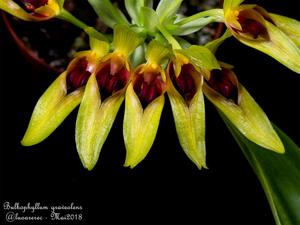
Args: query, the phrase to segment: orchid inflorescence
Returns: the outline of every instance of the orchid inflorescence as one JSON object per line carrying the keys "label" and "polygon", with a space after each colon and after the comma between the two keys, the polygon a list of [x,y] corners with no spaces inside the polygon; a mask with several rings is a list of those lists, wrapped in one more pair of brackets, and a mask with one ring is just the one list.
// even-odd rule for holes
{"label": "orchid inflorescence", "polygon": [[[161,0],[154,11],[152,0],[125,0],[125,7],[130,18],[130,23],[122,12],[108,0],[88,0],[102,21],[113,30],[113,36],[101,33],[77,19],[63,8],[64,0],[23,0],[16,2],[12,0],[1,0],[0,5],[1,9],[21,19],[28,21],[43,21],[54,17],[66,20],[81,28],[90,36],[90,50],[78,52],[65,71],[54,81],[37,102],[28,127],[21,143],[25,146],[38,144],[49,136],[78,105],[80,105],[76,123],[75,139],[78,153],[85,169],[92,170],[96,164],[102,147],[109,133],[122,102],[125,100],[125,109],[123,127],[123,133],[126,150],[125,166],[133,168],[145,158],[153,143],[157,132],[166,94],[170,100],[178,138],[183,150],[190,159],[199,169],[206,168],[205,129],[205,111],[203,94],[214,104],[219,112],[224,116],[247,138],[258,145],[278,153],[284,153],[285,149],[267,116],[239,81],[233,70],[233,66],[217,60],[214,54],[223,41],[232,36],[242,43],[269,55],[296,73],[300,73],[300,22],[290,18],[270,13],[258,5],[242,4],[243,0],[224,0],[223,8],[206,10],[187,17],[177,13],[183,0]],[[204,46],[186,41],[184,36],[197,32],[207,25],[215,22],[224,23],[227,29],[222,36],[208,43]]]}

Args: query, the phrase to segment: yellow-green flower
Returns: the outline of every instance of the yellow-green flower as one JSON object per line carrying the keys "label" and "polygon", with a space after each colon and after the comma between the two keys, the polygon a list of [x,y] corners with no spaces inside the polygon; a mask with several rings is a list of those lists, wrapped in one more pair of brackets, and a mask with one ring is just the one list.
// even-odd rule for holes
{"label": "yellow-green flower", "polygon": [[60,13],[61,9],[63,6],[63,0],[22,0],[20,1],[20,5],[15,2],[16,1],[10,0],[1,0],[0,3],[0,9],[1,9],[23,20],[30,21],[41,21],[46,20],[52,18],[56,16]]}
{"label": "yellow-green flower", "polygon": [[68,67],[49,87],[39,99],[35,107],[26,132],[21,142],[23,145],[28,146],[37,144],[46,138],[58,127],[69,114],[80,102],[82,98],[85,84],[87,83],[88,79],[95,69],[98,62],[108,50],[105,45],[99,44],[100,42],[92,39],[91,44],[92,50],[80,52],[71,62]]}
{"label": "yellow-green flower", "polygon": [[107,55],[99,62],[94,72],[89,79],[83,97],[80,107],[76,123],[76,142],[77,150],[84,167],[90,170],[96,165],[102,147],[107,137],[112,126],[118,111],[124,99],[126,89],[131,76],[132,70],[129,63],[129,56],[141,42],[141,38],[137,34],[126,27],[122,26],[116,26],[114,29],[114,39],[113,44],[115,48],[114,52]]}
{"label": "yellow-green flower", "polygon": [[[205,111],[203,94],[202,90],[203,80],[203,76],[208,77],[210,73],[210,70],[219,68],[219,66],[213,55],[206,48],[198,46],[193,46],[185,50],[174,50],[175,57],[169,64],[167,69],[168,87],[167,91],[170,101],[174,118],[176,129],[180,144],[187,155],[197,166],[200,170],[202,167],[206,168],[205,130]],[[209,60],[212,63],[208,63]]]}
{"label": "yellow-green flower", "polygon": [[285,151],[283,144],[275,131],[266,115],[244,87],[244,86],[239,83],[236,76],[232,70],[232,66],[227,64],[221,63],[221,70],[213,70],[208,81],[204,83],[203,90],[205,95],[217,108],[222,113],[231,121],[242,134],[255,143],[267,149],[280,153],[284,153]]}
{"label": "yellow-green flower", "polygon": [[292,19],[280,16],[274,14],[270,14],[260,6],[245,4],[240,5],[244,0],[224,0],[224,19],[227,26],[230,30],[233,36],[245,45],[252,47],[269,55],[290,69],[300,74],[300,51],[299,46],[300,38],[300,22]]}
{"label": "yellow-green flower", "polygon": [[124,166],[134,167],[145,158],[153,143],[156,135],[165,99],[164,98],[164,94],[166,90],[166,77],[165,72],[161,66],[161,64],[165,58],[165,57],[169,55],[169,49],[162,44],[156,41],[152,41],[148,46],[148,49],[146,55],[147,62],[137,67],[134,72],[132,81],[127,88],[125,99],[125,109],[123,129],[123,133],[126,149],[126,158]]}

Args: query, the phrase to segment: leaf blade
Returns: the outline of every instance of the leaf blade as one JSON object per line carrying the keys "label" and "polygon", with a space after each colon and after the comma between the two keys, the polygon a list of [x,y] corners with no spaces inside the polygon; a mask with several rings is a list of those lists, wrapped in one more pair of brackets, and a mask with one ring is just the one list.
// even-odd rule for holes
{"label": "leaf blade", "polygon": [[299,212],[300,204],[300,167],[299,163],[300,159],[300,148],[285,134],[280,129],[273,125],[281,139],[285,147],[286,151],[283,155],[268,151],[248,140],[222,115],[222,117],[230,131],[234,137],[257,176],[264,190],[270,204],[275,221],[277,225],[285,225],[300,224],[300,216]]}

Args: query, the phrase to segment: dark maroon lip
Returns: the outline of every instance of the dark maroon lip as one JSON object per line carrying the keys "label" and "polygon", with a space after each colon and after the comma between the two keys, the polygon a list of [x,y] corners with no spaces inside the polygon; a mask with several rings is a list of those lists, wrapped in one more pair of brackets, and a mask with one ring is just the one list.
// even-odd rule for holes
{"label": "dark maroon lip", "polygon": [[196,86],[196,82],[193,76],[193,74],[197,73],[197,77],[202,75],[198,72],[196,70],[192,64],[185,64],[181,66],[181,70],[180,74],[176,77],[173,63],[170,63],[169,67],[168,68],[168,72],[170,77],[173,82],[173,84],[177,91],[184,97],[186,101],[190,101],[194,96],[195,95],[197,90]]}
{"label": "dark maroon lip", "polygon": [[130,76],[130,71],[128,71],[125,65],[125,63],[118,68],[117,70],[111,65],[112,61],[108,59],[108,61],[102,63],[101,67],[97,69],[96,76],[97,81],[99,86],[102,100],[110,96],[114,93],[124,88],[127,84],[129,80]]}
{"label": "dark maroon lip", "polygon": [[135,79],[133,82],[133,87],[135,92],[139,98],[139,99],[141,103],[144,108],[155,99],[160,96],[164,92],[166,88],[166,84],[165,83],[162,79],[161,72],[159,71],[152,71],[138,72],[141,70],[137,70],[135,74]]}
{"label": "dark maroon lip", "polygon": [[66,83],[67,81],[67,88],[68,92],[71,92],[85,85],[87,82],[92,72],[89,69],[89,65],[90,63],[86,57],[82,57],[73,62],[67,70]]}
{"label": "dark maroon lip", "polygon": [[211,72],[210,79],[207,81],[208,85],[220,94],[226,98],[231,100],[236,104],[238,104],[238,84],[233,81],[234,77],[233,78],[234,75],[232,71],[228,69],[224,68],[220,69],[222,70],[212,70]]}
{"label": "dark maroon lip", "polygon": [[48,4],[48,0],[19,0],[17,1],[16,1],[20,6],[24,5],[25,9],[30,12],[34,12],[37,8],[44,6]]}
{"label": "dark maroon lip", "polygon": [[242,28],[242,30],[235,29],[234,28],[235,32],[242,33],[246,34],[250,36],[254,39],[261,38],[265,39],[269,39],[268,31],[267,30],[264,24],[252,18],[248,18],[245,12],[243,11],[241,11],[238,16],[238,21],[240,24]]}

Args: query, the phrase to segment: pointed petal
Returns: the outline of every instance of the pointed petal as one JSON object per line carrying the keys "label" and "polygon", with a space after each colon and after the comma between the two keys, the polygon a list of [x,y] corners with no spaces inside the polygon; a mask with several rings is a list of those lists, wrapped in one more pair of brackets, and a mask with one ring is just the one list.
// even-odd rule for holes
{"label": "pointed petal", "polygon": [[282,31],[287,35],[288,35],[290,39],[292,39],[295,44],[300,48],[300,21],[294,19],[279,15],[273,14],[270,13],[271,18],[278,28]]}
{"label": "pointed petal", "polygon": [[63,121],[80,102],[83,94],[83,89],[79,89],[73,92],[66,96],[66,72],[64,72],[55,80],[41,97],[37,103],[34,109],[29,125],[21,143],[26,146],[37,144],[47,138]]}
{"label": "pointed petal", "polygon": [[165,59],[169,56],[170,52],[170,49],[168,45],[165,45],[160,42],[156,40],[154,40],[149,43],[148,48],[146,54],[146,59],[148,63],[152,64],[156,64],[160,65],[164,59]]}
{"label": "pointed petal", "polygon": [[145,6],[145,1],[143,0],[125,0],[124,3],[125,3],[125,7],[133,22],[134,23],[140,25],[142,24],[143,20],[142,21],[142,16],[140,12],[141,8]]}
{"label": "pointed petal", "polygon": [[97,162],[100,154],[101,149],[109,133],[115,119],[118,111],[124,99],[124,91],[120,91],[109,97],[101,104],[101,101],[99,89],[94,73],[90,78],[86,86],[82,101],[79,110],[76,123],[76,132],[75,134],[77,150],[83,165],[83,166],[89,170],[93,169]]}
{"label": "pointed petal", "polygon": [[158,5],[156,9],[157,14],[158,14],[160,21],[162,24],[167,20],[176,15],[176,13],[178,10],[180,6],[183,1],[184,0],[161,0]]}
{"label": "pointed petal", "polygon": [[142,40],[142,39],[136,32],[132,31],[129,27],[122,25],[116,25],[114,28],[114,38],[113,43],[116,50],[126,56],[130,55],[137,47],[137,46],[141,44]]}
{"label": "pointed petal", "polygon": [[259,145],[270,150],[280,153],[284,153],[284,147],[280,139],[277,134],[274,130],[269,120],[264,112],[241,84],[239,84],[239,104],[237,105],[230,100],[228,100],[215,91],[206,84],[204,84],[203,89],[206,96],[237,128],[238,130],[250,140]]}
{"label": "pointed petal", "polygon": [[60,8],[57,2],[53,1],[52,3],[38,8],[35,11],[35,13],[42,15],[49,18],[53,17],[59,14],[60,12]]}
{"label": "pointed petal", "polygon": [[211,52],[215,54],[220,45],[228,38],[232,36],[231,32],[227,29],[223,35],[221,37],[214,40],[206,44],[205,47],[208,48]]}
{"label": "pointed petal", "polygon": [[272,24],[267,21],[266,20],[265,25],[267,29],[269,37],[269,40],[259,41],[251,40],[243,38],[236,34],[232,33],[237,39],[246,45],[256,49],[272,57],[290,69],[297,73],[300,73],[300,50],[292,40],[284,33],[278,28]]}
{"label": "pointed petal", "polygon": [[162,95],[153,100],[146,108],[144,112],[138,97],[134,92],[132,84],[130,84],[127,89],[125,101],[125,110],[123,130],[124,139],[127,153],[126,154],[126,158],[124,166],[129,166],[132,168],[134,167],[145,158],[151,147],[155,139],[164,103],[164,95]]}
{"label": "pointed petal", "polygon": [[[135,142],[139,135],[139,131],[141,124],[143,113],[143,109],[141,104],[138,98],[133,89],[132,82],[128,87],[126,92],[125,103],[125,109],[123,127],[123,133],[127,154],[126,158],[133,158],[134,153],[135,149]],[[125,166],[129,166],[129,163],[125,162]]]}
{"label": "pointed petal", "polygon": [[108,43],[92,37],[88,37],[90,38],[90,47],[93,52],[96,52],[98,58],[102,58],[106,55],[107,55],[109,51],[109,47],[110,47]]}
{"label": "pointed petal", "polygon": [[177,133],[181,146],[186,154],[196,165],[200,170],[202,167],[206,168],[205,155],[206,155],[205,142],[205,115],[204,102],[202,90],[200,85],[189,106],[183,98],[174,87],[171,83],[168,91],[167,91],[170,101],[174,118]]}

